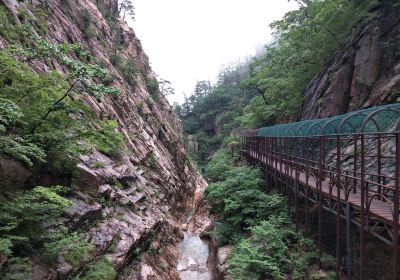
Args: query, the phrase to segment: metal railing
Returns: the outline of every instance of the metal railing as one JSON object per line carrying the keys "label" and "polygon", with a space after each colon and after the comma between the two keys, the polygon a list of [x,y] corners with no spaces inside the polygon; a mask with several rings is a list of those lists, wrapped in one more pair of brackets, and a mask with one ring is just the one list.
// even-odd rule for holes
{"label": "metal railing", "polygon": [[[294,198],[296,224],[298,224],[298,198],[304,198],[305,203],[304,209],[305,230],[308,234],[310,225],[309,208],[313,205],[318,206],[318,247],[321,255],[322,231],[322,210],[326,209],[336,215],[336,271],[338,280],[340,275],[341,245],[342,240],[341,231],[341,219],[346,219],[346,244],[349,244],[350,223],[358,226],[360,235],[359,254],[360,264],[358,278],[365,279],[364,271],[365,233],[370,233],[386,243],[391,245],[393,249],[393,279],[398,279],[399,243],[399,216],[400,132],[396,129],[390,129],[394,132],[360,132],[344,134],[315,135],[297,136],[270,136],[260,133],[261,130],[248,131],[243,134],[242,141],[242,153],[248,158],[249,162],[260,165],[265,172],[267,183],[271,185],[284,187],[287,194]],[[349,263],[349,246],[346,253],[347,261],[347,277],[351,278]]]}

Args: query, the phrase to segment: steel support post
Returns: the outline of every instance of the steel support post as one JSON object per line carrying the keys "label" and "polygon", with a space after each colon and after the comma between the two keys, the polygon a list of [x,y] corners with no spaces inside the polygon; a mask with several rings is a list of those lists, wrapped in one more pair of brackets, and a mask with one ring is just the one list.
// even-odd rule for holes
{"label": "steel support post", "polygon": [[350,280],[351,278],[351,239],[350,235],[351,231],[351,210],[350,203],[348,202],[346,202],[346,263],[347,269],[346,267],[347,273],[347,280]]}

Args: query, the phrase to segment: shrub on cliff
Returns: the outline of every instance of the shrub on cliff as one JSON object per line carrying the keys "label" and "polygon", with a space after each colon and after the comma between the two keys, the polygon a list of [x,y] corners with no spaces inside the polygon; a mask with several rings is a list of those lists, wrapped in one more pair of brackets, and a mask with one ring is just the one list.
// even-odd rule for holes
{"label": "shrub on cliff", "polygon": [[[108,79],[107,72],[97,66],[74,59],[69,58],[72,52],[81,54],[83,61],[87,55],[79,46],[63,44],[50,44],[35,36],[29,42],[28,47],[12,46],[0,51],[0,153],[19,160],[28,165],[45,161],[55,171],[65,172],[75,165],[75,159],[89,148],[88,145],[77,145],[79,141],[94,145],[107,154],[112,154],[120,149],[123,139],[121,134],[117,132],[115,122],[98,120],[96,115],[86,106],[80,102],[76,102],[77,96],[85,92],[98,98],[100,95],[110,93],[116,95],[117,91],[107,86]],[[16,57],[27,60],[38,59],[44,62],[48,59],[54,59],[61,60],[71,71],[67,76],[54,71],[47,73],[36,73],[25,64],[18,61]]]}
{"label": "shrub on cliff", "polygon": [[112,266],[109,260],[105,257],[104,257],[98,261],[93,265],[91,267],[84,277],[81,279],[86,280],[112,280],[116,278],[117,274],[115,270]]}
{"label": "shrub on cliff", "polygon": [[63,195],[66,189],[62,187],[53,187],[49,188],[41,187],[37,187],[32,190],[10,195],[6,201],[3,201],[0,207],[0,253],[11,258],[31,252],[36,250],[34,247],[43,242],[46,229],[45,222],[48,225],[60,218],[63,212],[70,203]]}
{"label": "shrub on cliff", "polygon": [[[62,217],[65,209],[71,204],[66,192],[71,190],[65,187],[34,187],[44,174],[61,179],[70,178],[75,170],[78,157],[94,147],[106,154],[113,155],[118,154],[123,142],[123,135],[117,131],[118,122],[109,120],[100,120],[96,114],[80,101],[84,95],[90,95],[99,102],[103,94],[117,94],[118,90],[110,87],[111,80],[106,70],[90,62],[91,58],[80,45],[62,44],[52,44],[37,36],[32,36],[33,32],[28,25],[7,27],[16,38],[8,41],[7,48],[0,51],[0,156],[10,158],[23,163],[33,172],[26,190],[5,194],[0,181],[0,261],[0,279],[28,279],[32,263],[27,259],[32,256],[38,256],[51,267],[56,264],[60,255],[75,268],[79,267],[81,262],[89,260],[94,247],[81,234],[65,227]],[[26,62],[35,61],[36,66],[39,60],[50,69],[56,60],[68,70],[68,74],[51,71],[46,73],[33,71]]]}

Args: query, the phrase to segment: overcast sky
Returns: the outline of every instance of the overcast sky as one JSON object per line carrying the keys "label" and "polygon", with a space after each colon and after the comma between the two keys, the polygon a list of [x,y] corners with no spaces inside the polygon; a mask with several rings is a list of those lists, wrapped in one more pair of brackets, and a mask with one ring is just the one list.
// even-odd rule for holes
{"label": "overcast sky", "polygon": [[271,31],[268,26],[273,21],[282,17],[287,11],[295,9],[297,5],[286,0],[134,0],[136,20],[130,24],[134,29],[150,59],[153,70],[162,78],[170,81],[175,89],[175,95],[168,97],[171,103],[175,101],[183,102],[183,93],[190,95],[197,80],[210,80],[214,82],[219,71],[223,65],[236,60],[253,54],[264,45],[271,40]]}

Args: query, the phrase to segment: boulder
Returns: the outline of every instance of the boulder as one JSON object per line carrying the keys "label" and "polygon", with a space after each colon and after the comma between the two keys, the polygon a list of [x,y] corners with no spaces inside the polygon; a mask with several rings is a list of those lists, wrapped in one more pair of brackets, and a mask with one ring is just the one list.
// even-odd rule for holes
{"label": "boulder", "polygon": [[7,191],[16,191],[24,188],[26,183],[29,179],[31,177],[32,173],[25,165],[20,162],[11,159],[6,157],[0,156],[0,189]]}

